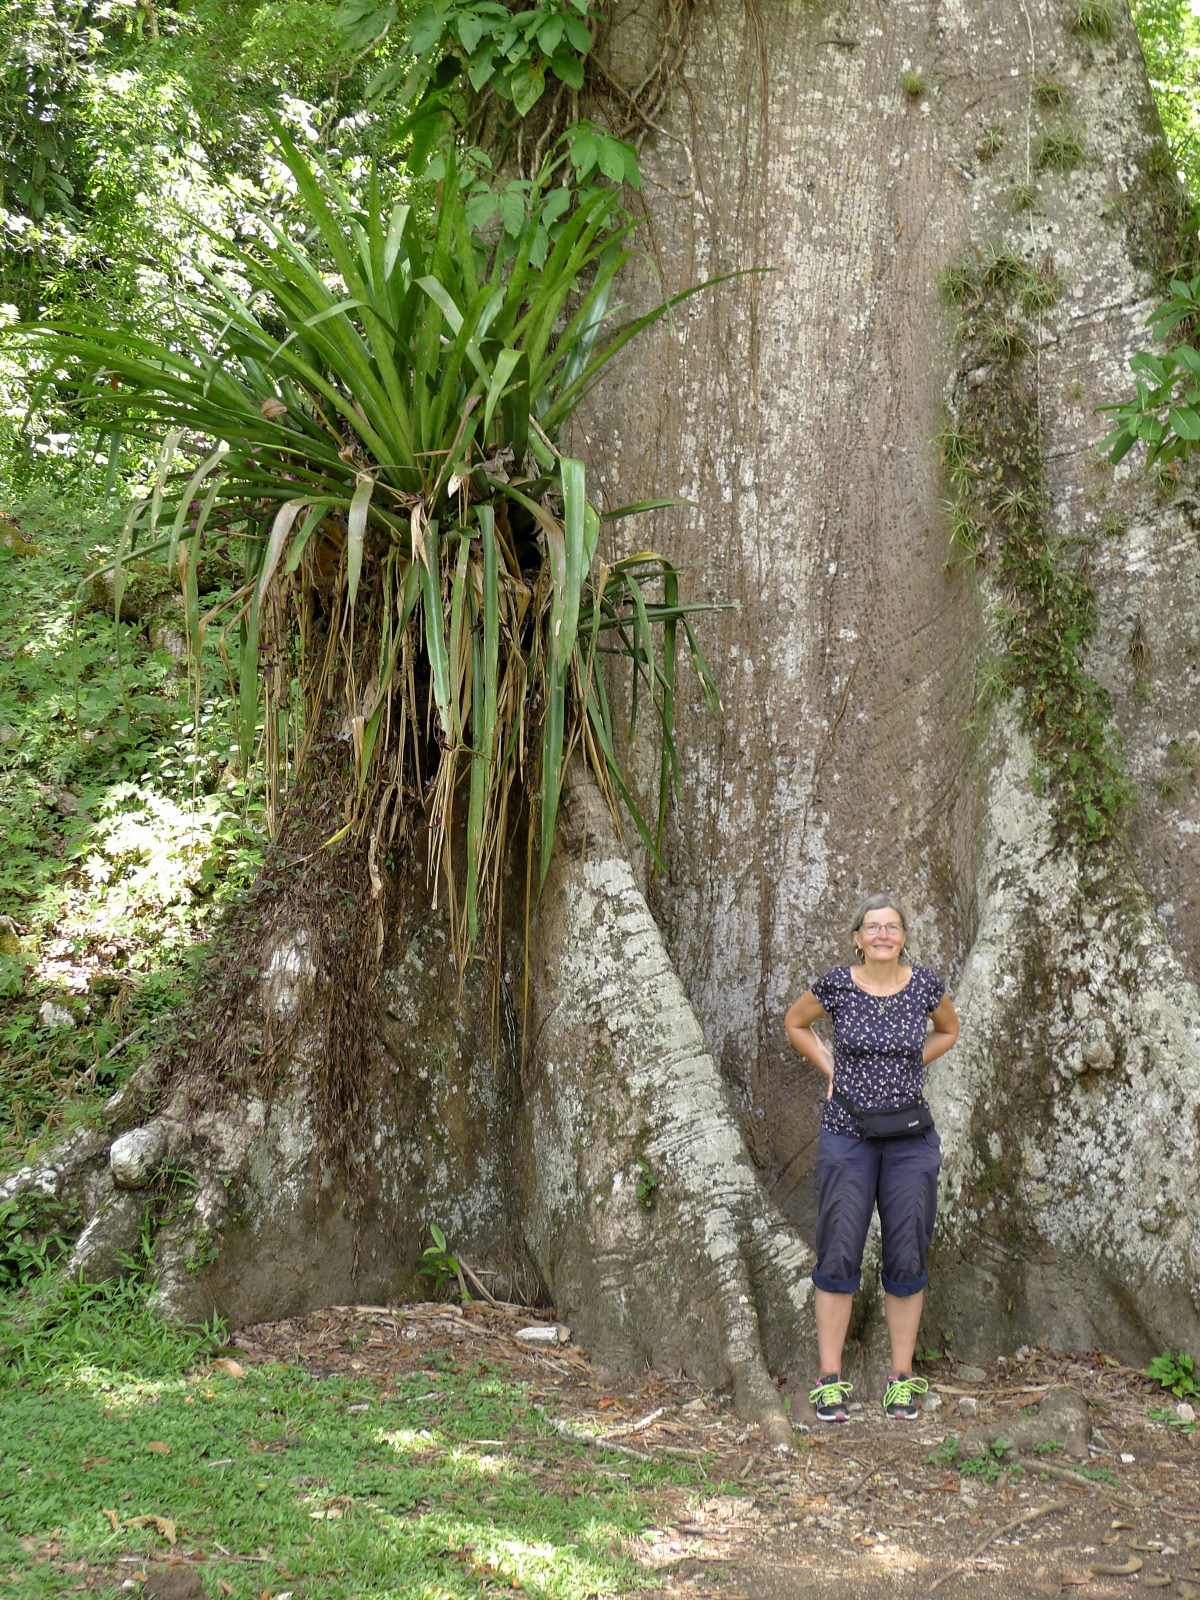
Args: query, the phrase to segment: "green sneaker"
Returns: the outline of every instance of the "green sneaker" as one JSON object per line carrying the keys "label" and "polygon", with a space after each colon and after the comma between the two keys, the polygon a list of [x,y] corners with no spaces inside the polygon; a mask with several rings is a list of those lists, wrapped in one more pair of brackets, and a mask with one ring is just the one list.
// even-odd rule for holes
{"label": "green sneaker", "polygon": [[814,1407],[817,1420],[824,1422],[848,1422],[846,1400],[854,1387],[849,1383],[842,1381],[837,1373],[821,1377],[818,1384],[809,1394],[809,1401]]}
{"label": "green sneaker", "polygon": [[929,1385],[925,1379],[902,1374],[897,1376],[889,1374],[883,1401],[883,1407],[888,1417],[906,1420],[915,1420],[919,1415],[918,1396],[927,1392]]}

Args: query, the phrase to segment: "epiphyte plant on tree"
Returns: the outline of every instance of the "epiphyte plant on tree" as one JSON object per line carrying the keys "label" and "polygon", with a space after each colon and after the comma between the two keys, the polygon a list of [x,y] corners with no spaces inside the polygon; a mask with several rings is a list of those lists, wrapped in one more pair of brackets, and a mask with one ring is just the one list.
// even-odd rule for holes
{"label": "epiphyte plant on tree", "polygon": [[[1135,381],[1135,393],[1129,400],[1101,408],[1117,424],[1101,444],[1115,465],[1139,442],[1147,446],[1147,466],[1166,465],[1189,453],[1200,440],[1200,351],[1185,338],[1160,355],[1145,350],[1131,358],[1130,365]],[[1168,296],[1146,319],[1157,340],[1164,342],[1182,326],[1194,332],[1200,312],[1200,276],[1172,279]]]}
{"label": "epiphyte plant on tree", "polygon": [[[612,803],[619,793],[656,861],[675,760],[671,742],[676,644],[682,631],[711,705],[719,704],[671,563],[650,550],[607,563],[597,559],[603,518],[587,497],[583,463],[561,455],[554,442],[565,420],[627,341],[695,289],[616,329],[606,328],[610,284],[630,254],[629,223],[612,224],[619,191],[595,188],[559,219],[540,272],[530,262],[541,224],[534,204],[515,232],[487,239],[471,228],[454,158],[449,154],[432,238],[405,203],[385,211],[374,188],[364,209],[277,126],[277,139],[313,225],[310,243],[273,229],[270,243],[229,254],[248,291],[215,272],[186,304],[192,338],[167,342],[130,328],[72,322],[30,326],[26,336],[100,432],[146,445],[168,434],[154,491],[131,512],[118,565],[133,551],[161,553],[180,581],[193,654],[213,635],[237,641],[233,677],[243,763],[258,744],[275,800],[318,741],[341,741],[352,750],[355,775],[344,830],[364,843],[378,889],[388,849],[427,825],[430,862],[444,887],[459,955],[476,946],[481,922],[497,916],[507,840],[522,787],[530,796],[530,845],[547,871],[566,761],[578,747]],[[613,717],[599,658],[623,653],[655,704],[664,740],[657,824],[644,818],[617,763]],[[200,541],[228,540],[245,558],[244,582],[220,608],[201,615],[195,576]],[[465,840],[466,878],[454,874],[457,839]]]}

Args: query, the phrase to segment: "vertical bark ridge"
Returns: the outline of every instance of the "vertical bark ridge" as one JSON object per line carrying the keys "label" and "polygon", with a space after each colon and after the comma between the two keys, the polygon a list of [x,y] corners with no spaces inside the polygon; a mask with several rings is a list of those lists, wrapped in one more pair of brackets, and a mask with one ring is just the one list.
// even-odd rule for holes
{"label": "vertical bark ridge", "polygon": [[537,915],[531,983],[534,1053],[521,1119],[520,1170],[527,1242],[562,1314],[597,1360],[622,1369],[647,1359],[659,1366],[682,1366],[712,1383],[732,1385],[740,1410],[759,1421],[775,1444],[790,1437],[769,1364],[791,1360],[808,1300],[811,1257],[764,1199],[712,1057],[594,786],[578,780],[565,796],[561,839]]}

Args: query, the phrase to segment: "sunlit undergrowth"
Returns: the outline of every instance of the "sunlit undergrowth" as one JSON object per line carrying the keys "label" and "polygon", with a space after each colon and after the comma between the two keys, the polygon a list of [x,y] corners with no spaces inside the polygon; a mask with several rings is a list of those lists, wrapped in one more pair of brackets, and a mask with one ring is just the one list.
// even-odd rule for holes
{"label": "sunlit undergrowth", "polygon": [[234,772],[232,735],[215,678],[202,682],[198,729],[186,675],[168,650],[151,644],[170,643],[174,600],[167,589],[135,620],[117,624],[102,589],[75,615],[79,576],[104,563],[116,531],[95,502],[75,503],[59,489],[0,503],[0,614],[0,802],[5,816],[5,849],[0,855],[0,1046],[6,1070],[0,1105],[0,1168],[15,1164],[32,1140],[80,1116],[120,1084],[162,1034],[162,1025],[213,912],[252,879],[261,860],[256,801],[244,794]]}
{"label": "sunlit undergrowth", "polygon": [[[6,1596],[26,1600],[79,1591],[111,1596],[169,1553],[193,1562],[210,1593],[249,1598],[290,1589],[310,1600],[343,1600],[348,1594],[430,1600],[526,1591],[549,1600],[628,1593],[648,1579],[630,1541],[662,1513],[664,1490],[705,1480],[698,1463],[646,1464],[582,1449],[557,1436],[530,1406],[526,1387],[481,1363],[459,1368],[448,1354],[418,1355],[386,1379],[318,1381],[285,1366],[242,1369],[217,1356],[219,1334],[173,1330],[151,1315],[137,1277],[109,1286],[65,1286],[51,1274],[25,1292],[51,1307],[38,1313],[14,1296],[0,1297],[0,1343],[10,1361],[0,1374],[0,1467],[8,1490],[0,1502],[0,1564]],[[23,1308],[33,1332],[20,1350],[15,1332]]]}

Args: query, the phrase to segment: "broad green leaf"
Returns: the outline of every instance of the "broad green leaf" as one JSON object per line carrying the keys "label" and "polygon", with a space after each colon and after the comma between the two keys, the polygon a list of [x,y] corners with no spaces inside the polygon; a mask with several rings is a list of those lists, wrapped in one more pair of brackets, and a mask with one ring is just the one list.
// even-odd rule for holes
{"label": "broad green leaf", "polygon": [[545,85],[544,72],[523,63],[511,73],[509,85],[512,100],[517,113],[524,118],[543,95]]}
{"label": "broad green leaf", "polygon": [[565,18],[560,15],[550,15],[547,19],[539,24],[536,29],[538,47],[547,57],[552,57],[563,37],[566,25]]}
{"label": "broad green leaf", "polygon": [[549,63],[550,69],[559,79],[569,87],[577,91],[583,90],[585,74],[583,64],[579,57],[564,50],[553,55]]}
{"label": "broad green leaf", "polygon": [[587,24],[579,17],[567,17],[565,24],[566,37],[573,48],[582,54],[587,54],[592,46],[592,36]]}
{"label": "broad green leaf", "polygon": [[469,56],[474,54],[486,30],[486,20],[475,13],[464,11],[459,13],[455,20],[454,27],[462,46]]}

